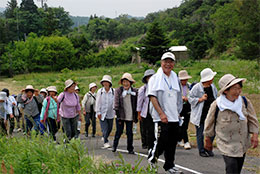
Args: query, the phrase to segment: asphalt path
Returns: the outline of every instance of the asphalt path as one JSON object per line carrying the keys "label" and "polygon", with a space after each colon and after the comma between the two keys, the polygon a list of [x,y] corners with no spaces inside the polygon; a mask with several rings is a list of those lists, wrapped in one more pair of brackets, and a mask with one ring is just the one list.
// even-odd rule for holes
{"label": "asphalt path", "polygon": [[[198,173],[211,174],[221,174],[225,173],[225,167],[224,162],[222,156],[218,150],[219,149],[214,149],[215,157],[200,157],[196,148],[192,148],[191,150],[186,150],[178,146],[176,150],[175,161],[176,167],[178,167],[183,173],[188,174],[195,173],[200,174]],[[125,161],[133,165],[137,163],[137,161],[141,160],[140,166],[148,166],[147,157],[147,150],[141,148],[141,144],[140,140],[134,140],[134,148],[135,154],[133,155],[127,153],[126,142],[126,138],[121,138],[119,144],[117,152],[111,152],[112,148],[106,149],[102,149],[103,143],[100,137],[91,138],[93,137],[86,138],[84,135],[80,135],[81,141],[88,149],[89,156],[90,154],[105,162],[109,162],[117,160],[120,160],[119,155],[120,154],[123,156]],[[243,167],[242,174],[252,174],[256,173],[255,168],[260,166],[260,159],[255,157],[250,157],[246,156],[246,159]],[[162,154],[158,163],[158,173],[165,173],[163,167],[164,161],[164,157]],[[109,137],[110,145],[112,145],[113,141],[113,137]]]}

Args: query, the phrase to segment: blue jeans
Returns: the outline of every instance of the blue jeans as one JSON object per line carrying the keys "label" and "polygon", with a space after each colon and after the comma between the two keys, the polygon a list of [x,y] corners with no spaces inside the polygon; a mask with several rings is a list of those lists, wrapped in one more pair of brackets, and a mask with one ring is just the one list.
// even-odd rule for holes
{"label": "blue jeans", "polygon": [[132,152],[134,148],[133,145],[133,130],[132,132],[133,126],[133,121],[116,120],[116,134],[115,134],[113,147],[116,149],[118,145],[119,141],[120,138],[123,132],[124,128],[124,123],[126,126],[127,143],[127,149],[130,153],[131,150]]}
{"label": "blue jeans", "polygon": [[[204,129],[204,123],[200,123],[200,126],[194,126],[196,127],[196,131],[197,145],[199,152],[205,152],[204,145],[204,133],[203,135]],[[210,140],[211,138],[211,142],[213,142],[215,137],[211,137]]]}
{"label": "blue jeans", "polygon": [[33,117],[29,117],[26,115],[25,114],[26,126],[26,132],[28,133],[30,132],[32,128],[33,128],[38,134],[39,130],[42,135],[44,132],[44,130],[42,124],[40,122],[40,114],[37,115]]}
{"label": "blue jeans", "polygon": [[101,123],[102,130],[104,141],[104,143],[108,143],[108,138],[112,130],[113,126],[113,120],[115,119],[109,119],[105,118],[104,121],[100,120],[100,125]]}

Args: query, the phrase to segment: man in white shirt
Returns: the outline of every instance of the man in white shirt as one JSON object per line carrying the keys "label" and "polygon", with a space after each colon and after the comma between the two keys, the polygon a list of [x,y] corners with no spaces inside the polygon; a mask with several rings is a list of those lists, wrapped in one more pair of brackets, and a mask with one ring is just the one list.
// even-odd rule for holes
{"label": "man in white shirt", "polygon": [[175,63],[175,57],[172,53],[168,52],[163,54],[161,58],[161,68],[159,68],[156,74],[152,76],[148,83],[147,94],[149,97],[152,104],[150,104],[150,111],[153,118],[154,125],[155,127],[154,131],[155,135],[154,147],[148,151],[148,160],[152,167],[155,167],[158,157],[164,152],[165,160],[164,168],[167,173],[181,173],[175,166],[174,162],[176,146],[178,138],[179,125],[181,122],[179,115],[182,109],[182,97],[180,85],[180,82],[175,72],[172,71]]}

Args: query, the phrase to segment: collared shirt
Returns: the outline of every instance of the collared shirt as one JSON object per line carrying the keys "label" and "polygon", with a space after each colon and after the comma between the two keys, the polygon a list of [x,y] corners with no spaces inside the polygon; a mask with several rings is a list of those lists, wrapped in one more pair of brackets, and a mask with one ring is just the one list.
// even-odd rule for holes
{"label": "collared shirt", "polygon": [[[26,94],[19,94],[17,98],[18,98],[18,102],[20,103],[24,103],[25,104],[24,107],[24,114],[27,116],[35,116],[40,113],[39,108],[38,110],[38,106],[34,98],[30,99],[26,97]],[[44,99],[42,95],[40,94],[37,96],[33,96],[37,99],[38,103],[42,103],[43,99]]]}
{"label": "collared shirt", "polygon": [[59,112],[62,117],[67,118],[73,118],[77,116],[79,111],[81,110],[81,107],[79,101],[79,96],[75,93],[71,93],[64,91],[66,92],[62,92],[58,97],[58,101],[60,104],[60,108]]}
{"label": "collared shirt", "polygon": [[149,101],[149,97],[147,96],[146,95],[147,84],[146,84],[142,86],[138,91],[137,109],[138,112],[142,112],[141,113],[140,115],[144,118],[146,118],[148,110]]}
{"label": "collared shirt", "polygon": [[115,111],[113,110],[114,102],[114,94],[112,90],[112,88],[110,88],[108,92],[106,91],[104,87],[100,89],[99,89],[97,93],[96,104],[96,116],[101,115],[101,118],[102,122],[105,118],[109,119],[113,119],[115,115]]}
{"label": "collared shirt", "polygon": [[86,112],[90,113],[91,111],[91,106],[92,104],[95,111],[96,107],[95,109],[96,105],[96,100],[95,101],[94,97],[96,98],[96,93],[92,94],[94,93],[90,93],[92,92],[91,91],[87,92],[84,96],[84,97],[82,101],[82,107],[85,108]]}
{"label": "collared shirt", "polygon": [[[53,98],[51,96],[50,99],[50,103],[48,111],[48,117],[53,119],[57,119],[57,104]],[[42,111],[41,109],[40,119],[43,120],[44,118],[44,114],[45,114],[48,102],[46,98],[45,98],[43,102]]]}
{"label": "collared shirt", "polygon": [[6,119],[6,115],[8,114],[12,114],[12,108],[10,104],[9,104],[7,100],[3,102],[0,102],[0,118],[4,119],[5,121]]}

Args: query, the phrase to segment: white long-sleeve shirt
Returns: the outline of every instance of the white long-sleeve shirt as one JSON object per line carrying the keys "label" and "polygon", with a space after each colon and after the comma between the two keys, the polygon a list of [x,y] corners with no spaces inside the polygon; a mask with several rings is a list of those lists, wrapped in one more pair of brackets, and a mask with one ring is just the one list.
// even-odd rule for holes
{"label": "white long-sleeve shirt", "polygon": [[113,119],[115,115],[115,111],[113,110],[114,102],[114,95],[111,87],[107,93],[105,89],[106,88],[102,88],[98,90],[96,100],[96,118],[99,115],[101,115],[101,119],[103,122],[105,118],[109,119]]}

